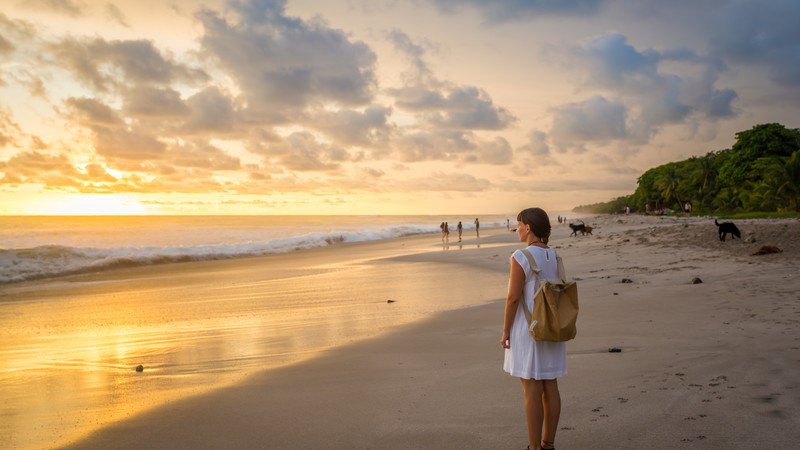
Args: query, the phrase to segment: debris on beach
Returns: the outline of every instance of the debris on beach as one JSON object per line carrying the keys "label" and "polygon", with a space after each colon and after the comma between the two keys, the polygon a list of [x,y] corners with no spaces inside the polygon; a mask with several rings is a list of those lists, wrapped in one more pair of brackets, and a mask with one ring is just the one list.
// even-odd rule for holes
{"label": "debris on beach", "polygon": [[390,299],[385,302],[390,303],[394,303],[395,301],[396,300],[392,300]]}
{"label": "debris on beach", "polygon": [[135,368],[136,372],[143,372],[144,368],[143,365],[139,365]]}
{"label": "debris on beach", "polygon": [[623,351],[621,349],[616,347],[611,347],[613,348],[609,348],[608,351],[610,353],[619,353]]}
{"label": "debris on beach", "polygon": [[632,283],[634,282],[630,279],[628,278],[624,278],[619,282],[624,284],[628,283]]}
{"label": "debris on beach", "polygon": [[704,282],[699,278],[699,277],[695,277],[691,279],[691,284],[700,284]]}
{"label": "debris on beach", "polygon": [[751,243],[755,243],[756,241],[755,235],[751,234],[744,239],[744,242],[749,244]]}
{"label": "debris on beach", "polygon": [[762,255],[776,253],[780,253],[784,251],[775,246],[769,245],[764,245],[760,247],[752,254],[753,256],[758,255]]}

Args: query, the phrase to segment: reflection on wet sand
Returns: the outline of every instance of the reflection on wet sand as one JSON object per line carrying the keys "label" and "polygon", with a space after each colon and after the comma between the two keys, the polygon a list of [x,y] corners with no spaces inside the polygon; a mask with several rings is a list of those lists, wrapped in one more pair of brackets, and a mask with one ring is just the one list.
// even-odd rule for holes
{"label": "reflection on wet sand", "polygon": [[[448,276],[452,282],[443,283],[437,265],[396,259],[378,265],[355,259],[344,265],[341,251],[327,253],[315,266],[302,259],[289,270],[279,257],[223,262],[180,265],[129,271],[124,280],[108,279],[102,282],[72,282],[56,289],[41,283],[20,295],[18,288],[4,288],[0,310],[0,415],[0,441],[19,448],[51,447],[77,439],[102,425],[185,396],[230,384],[253,372],[306,358],[325,348],[373,335],[390,326],[412,321],[432,312],[487,300],[496,294],[488,282],[485,292],[463,291],[467,280],[487,275],[478,267],[467,267]],[[231,263],[237,268],[226,274],[208,271]],[[398,299],[388,306],[386,298]]]}

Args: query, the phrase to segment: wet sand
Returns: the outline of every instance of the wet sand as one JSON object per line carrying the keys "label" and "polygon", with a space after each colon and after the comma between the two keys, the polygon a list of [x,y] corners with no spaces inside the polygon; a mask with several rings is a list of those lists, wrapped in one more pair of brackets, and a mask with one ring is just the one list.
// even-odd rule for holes
{"label": "wet sand", "polygon": [[[800,438],[800,409],[800,260],[794,238],[800,235],[800,224],[795,220],[739,221],[743,235],[755,234],[755,244],[736,240],[719,241],[713,220],[702,218],[663,218],[632,216],[604,216],[585,220],[594,227],[593,235],[570,237],[567,226],[555,227],[551,243],[565,260],[568,275],[579,281],[581,304],[578,338],[568,344],[568,374],[559,381],[563,404],[556,448],[791,448]],[[520,382],[502,372],[503,353],[499,343],[510,253],[520,246],[506,230],[485,231],[481,247],[452,244],[447,251],[420,251],[408,241],[402,252],[387,242],[353,247],[371,261],[365,274],[345,273],[348,284],[371,278],[368,272],[405,267],[400,284],[412,284],[434,267],[439,285],[423,300],[437,303],[449,295],[473,293],[471,307],[435,312],[380,330],[376,336],[327,349],[301,361],[258,372],[233,384],[167,403],[104,426],[74,443],[73,448],[197,448],[525,448],[526,434]],[[759,245],[781,246],[783,253],[751,257]],[[246,262],[225,262],[243,264],[229,273],[243,273]]]}

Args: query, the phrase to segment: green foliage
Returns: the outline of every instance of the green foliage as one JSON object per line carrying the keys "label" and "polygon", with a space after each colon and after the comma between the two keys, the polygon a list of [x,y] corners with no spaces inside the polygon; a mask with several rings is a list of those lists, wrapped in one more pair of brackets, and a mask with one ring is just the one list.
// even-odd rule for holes
{"label": "green foliage", "polygon": [[608,213],[621,211],[629,205],[633,211],[644,212],[648,205],[652,211],[670,208],[681,212],[685,202],[691,202],[693,214],[720,213],[741,213],[757,211],[778,212],[793,210],[800,213],[800,129],[786,129],[781,123],[755,125],[752,129],[736,133],[737,140],[731,149],[710,152],[705,155],[665,164],[648,170],[638,178],[637,189],[633,194],[605,202],[577,207],[573,211],[580,212]]}
{"label": "green foliage", "polygon": [[776,212],[765,212],[762,211],[758,212],[751,212],[729,213],[714,213],[720,219],[751,219],[774,218],[796,218],[800,221],[800,213],[792,211]]}
{"label": "green foliage", "polygon": [[760,165],[764,166],[771,157],[787,157],[800,147],[800,130],[790,130],[777,123],[755,125],[751,130],[740,132],[736,134],[737,141],[729,151],[731,155],[720,168],[718,178],[721,185],[733,186],[746,181],[759,181],[763,172],[753,169]]}
{"label": "green foliage", "polygon": [[625,207],[630,205],[630,196],[622,196],[608,202],[602,202],[588,205],[584,205],[573,208],[572,212],[587,213],[610,214],[616,212],[622,212],[625,208]]}

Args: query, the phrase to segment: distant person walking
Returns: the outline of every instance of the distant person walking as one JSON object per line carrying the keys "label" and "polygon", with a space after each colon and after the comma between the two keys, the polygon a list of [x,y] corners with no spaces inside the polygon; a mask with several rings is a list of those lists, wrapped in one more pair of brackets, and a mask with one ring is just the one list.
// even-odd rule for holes
{"label": "distant person walking", "polygon": [[[531,266],[522,250],[516,250],[510,259],[511,267],[505,311],[501,344],[505,351],[504,370],[514,377],[520,377],[523,387],[530,449],[553,449],[561,408],[561,400],[557,380],[567,372],[566,342],[535,341],[528,330],[528,322],[520,302],[524,302],[532,311],[534,306],[534,294],[539,287],[539,278],[534,275]],[[550,221],[545,211],[539,208],[528,208],[519,213],[517,233],[520,241],[525,243],[540,270],[540,279],[554,279],[559,276],[556,252],[547,245],[551,231]]]}
{"label": "distant person walking", "polygon": [[449,232],[450,234],[448,223],[446,222],[444,222],[444,230],[445,242],[449,242]]}
{"label": "distant person walking", "polygon": [[463,226],[461,221],[459,221],[457,227],[458,235],[458,239],[460,243],[462,240],[462,238]]}
{"label": "distant person walking", "polygon": [[442,232],[442,241],[444,244],[445,240],[445,222],[443,222],[440,224],[440,228]]}
{"label": "distant person walking", "polygon": [[684,210],[687,215],[687,216],[691,216],[692,206],[692,204],[691,203],[687,201],[684,206]]}
{"label": "distant person walking", "polygon": [[477,217],[474,222],[476,231],[476,235],[479,239],[479,229],[480,225],[479,220]]}

